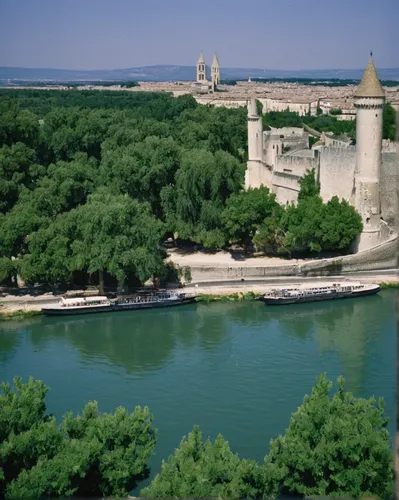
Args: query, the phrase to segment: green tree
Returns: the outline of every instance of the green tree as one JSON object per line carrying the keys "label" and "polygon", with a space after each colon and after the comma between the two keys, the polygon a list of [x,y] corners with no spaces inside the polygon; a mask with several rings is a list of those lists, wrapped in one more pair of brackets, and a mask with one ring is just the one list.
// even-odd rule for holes
{"label": "green tree", "polygon": [[356,236],[361,232],[363,227],[361,217],[351,205],[344,200],[340,200],[334,196],[330,201],[324,204],[319,194],[319,187],[315,179],[314,170],[310,170],[300,181],[300,191],[298,195],[298,203],[289,205],[285,210],[280,220],[280,228],[279,237],[282,233],[285,238],[279,240],[281,250],[290,253],[295,251],[302,252],[316,252],[336,250],[348,251]]}
{"label": "green tree", "polygon": [[307,497],[344,497],[359,498],[363,496],[390,498],[393,494],[393,455],[390,445],[390,437],[387,428],[388,420],[383,416],[384,410],[383,400],[355,398],[351,393],[345,392],[344,380],[339,377],[337,393],[329,397],[332,385],[324,373],[318,378],[310,396],[305,396],[302,406],[292,414],[289,426],[284,435],[271,441],[271,451],[265,463],[274,465],[280,469],[280,492],[284,494],[299,495]]}
{"label": "green tree", "polygon": [[392,141],[396,141],[396,110],[389,101],[384,105],[383,114],[383,139],[389,139]]}
{"label": "green tree", "polygon": [[160,473],[154,478],[151,484],[140,492],[140,496],[146,498],[227,498],[231,499],[250,498],[259,498],[268,493],[269,481],[265,476],[263,468],[253,461],[249,460],[242,460],[230,450],[229,444],[219,434],[213,444],[209,439],[203,442],[198,426],[195,426],[192,432],[181,441],[180,445],[168,459],[162,462]]}
{"label": "green tree", "polygon": [[71,264],[72,270],[86,270],[90,273],[99,272],[100,276],[100,292],[103,293],[103,272],[105,271],[122,281],[129,275],[135,276],[143,282],[154,275],[158,275],[163,268],[163,254],[160,248],[161,239],[165,231],[164,225],[152,215],[149,204],[139,202],[123,195],[115,196],[101,190],[90,197],[87,203],[70,212],[75,230],[71,247],[72,255]]}
{"label": "green tree", "polygon": [[23,384],[20,378],[14,378],[14,392],[9,385],[3,383],[0,387],[0,431],[1,435],[0,454],[1,469],[0,496],[8,498],[33,498],[67,496],[126,496],[130,490],[136,486],[137,482],[147,477],[149,472],[147,463],[153,451],[156,440],[156,432],[152,427],[152,416],[147,408],[136,407],[132,414],[120,406],[113,414],[99,413],[97,402],[89,402],[84,408],[81,415],[74,417],[71,412],[65,416],[61,426],[57,426],[55,419],[46,413],[45,396],[49,389],[43,383],[30,378],[28,384]]}
{"label": "green tree", "polygon": [[11,209],[13,205],[17,202],[21,189],[25,186],[31,184],[31,170],[36,160],[36,155],[34,150],[27,147],[24,143],[19,142],[9,146],[3,146],[0,150],[0,210],[4,213]]}
{"label": "green tree", "polygon": [[196,149],[189,151],[183,151],[179,169],[176,173],[174,185],[163,187],[161,194],[162,204],[165,215],[168,230],[178,232],[180,238],[187,239],[212,246],[216,243],[222,243],[223,237],[221,217],[227,200],[231,194],[239,191],[242,187],[244,179],[244,167],[231,155],[223,151],[219,151],[214,154],[204,149]]}
{"label": "green tree", "polygon": [[249,189],[233,195],[227,200],[226,207],[223,213],[222,220],[231,241],[236,243],[240,243],[247,247],[250,245],[255,234],[259,227],[266,218],[273,216],[279,218],[282,209],[275,200],[275,194],[270,193],[270,190],[266,187],[262,186],[261,188]]}
{"label": "green tree", "polygon": [[148,201],[151,205],[154,214],[159,217],[163,217],[160,194],[162,188],[173,183],[176,172],[179,168],[180,148],[174,139],[170,137],[166,138],[153,137],[149,136],[141,142],[110,150],[103,154],[101,170],[104,184],[112,187],[116,194],[128,194],[132,197],[142,201]]}
{"label": "green tree", "polygon": [[315,196],[319,195],[320,191],[320,187],[316,180],[315,175],[315,169],[311,169],[299,180],[300,190],[298,194],[298,201],[302,200],[306,198]]}

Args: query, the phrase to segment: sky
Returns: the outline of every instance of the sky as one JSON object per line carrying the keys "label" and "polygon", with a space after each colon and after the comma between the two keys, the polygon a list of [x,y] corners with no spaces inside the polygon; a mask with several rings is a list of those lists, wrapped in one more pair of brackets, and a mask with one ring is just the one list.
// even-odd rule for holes
{"label": "sky", "polygon": [[202,49],[207,63],[212,64],[213,52],[217,52],[221,67],[284,69],[362,69],[367,63],[371,49],[377,68],[399,67],[399,0],[129,0],[0,0],[0,66],[89,70],[94,69],[118,69],[161,64],[194,66]]}

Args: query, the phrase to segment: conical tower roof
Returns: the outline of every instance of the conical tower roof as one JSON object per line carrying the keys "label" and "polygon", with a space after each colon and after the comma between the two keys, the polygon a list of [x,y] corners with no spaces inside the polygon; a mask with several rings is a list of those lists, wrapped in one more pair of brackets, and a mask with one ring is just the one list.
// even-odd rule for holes
{"label": "conical tower roof", "polygon": [[370,60],[366,68],[361,81],[354,95],[356,97],[374,97],[376,98],[385,97],[385,94],[378,77],[374,63],[371,57]]}
{"label": "conical tower roof", "polygon": [[219,62],[217,56],[217,55],[215,52],[212,64],[212,67],[219,67]]}
{"label": "conical tower roof", "polygon": [[204,64],[205,62],[204,55],[203,57],[203,52],[201,51],[199,58],[197,62],[197,63],[201,63]]}

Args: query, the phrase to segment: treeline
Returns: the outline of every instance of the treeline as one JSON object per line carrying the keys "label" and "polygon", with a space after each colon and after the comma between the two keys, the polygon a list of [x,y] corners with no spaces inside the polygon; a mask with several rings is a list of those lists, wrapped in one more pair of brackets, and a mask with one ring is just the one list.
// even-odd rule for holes
{"label": "treeline", "polygon": [[[279,436],[270,442],[270,450],[262,464],[250,459],[242,459],[230,449],[229,443],[219,434],[213,443],[209,438],[205,442],[197,425],[183,440],[173,454],[161,464],[160,473],[139,493],[142,498],[198,498],[255,499],[278,498],[283,496],[353,498],[370,497],[387,499],[393,497],[394,482],[393,457],[382,400],[356,398],[345,390],[344,380],[339,378],[336,393],[331,396],[332,383],[323,374],[318,378],[310,396],[305,396],[302,405],[292,415],[284,436]],[[153,417],[148,408],[136,407],[132,413],[120,406],[113,414],[100,413],[96,402],[89,402],[77,416],[67,412],[59,425],[53,415],[47,413],[45,398],[49,388],[40,381],[31,378],[25,385],[20,378],[14,378],[14,388],[3,382],[0,389],[0,498],[87,497],[124,497],[150,474],[148,462],[156,447],[157,431],[153,426]]]}
{"label": "treeline", "polygon": [[54,283],[74,279],[79,275],[98,274],[101,283],[104,275],[116,280],[144,281],[152,277],[165,277],[167,272],[161,243],[165,238],[173,237],[210,247],[222,248],[237,244],[249,247],[255,244],[261,250],[286,254],[327,250],[345,252],[362,228],[360,218],[351,206],[335,198],[327,204],[323,204],[312,172],[304,179],[298,206],[281,207],[266,187],[243,192],[247,142],[246,108],[235,110],[198,105],[192,96],[173,97],[164,93],[95,91],[19,91],[0,92],[0,281],[15,280],[17,272],[26,282]]}

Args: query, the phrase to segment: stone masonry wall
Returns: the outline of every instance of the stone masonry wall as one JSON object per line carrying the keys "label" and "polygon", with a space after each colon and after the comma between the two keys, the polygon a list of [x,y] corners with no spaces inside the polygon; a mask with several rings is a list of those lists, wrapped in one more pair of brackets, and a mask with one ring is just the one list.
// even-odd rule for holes
{"label": "stone masonry wall", "polygon": [[321,195],[324,202],[326,202],[334,196],[350,201],[351,196],[354,183],[354,175],[356,160],[356,151],[354,147],[350,147],[341,149],[325,147],[320,148],[320,161],[319,168]]}
{"label": "stone masonry wall", "polygon": [[398,268],[398,236],[394,235],[391,239],[372,248],[355,254],[334,258],[311,261],[303,263],[286,264],[270,266],[236,266],[232,267],[226,266],[215,267],[209,266],[196,266],[190,267],[193,283],[203,281],[261,278],[285,276],[323,276],[344,274],[349,272],[379,270],[386,269],[394,269]]}
{"label": "stone masonry wall", "polygon": [[398,199],[397,201],[399,179],[396,152],[382,153],[382,166],[381,173],[380,192],[381,214],[384,220],[391,226],[395,225],[395,220],[397,216],[397,207]]}

